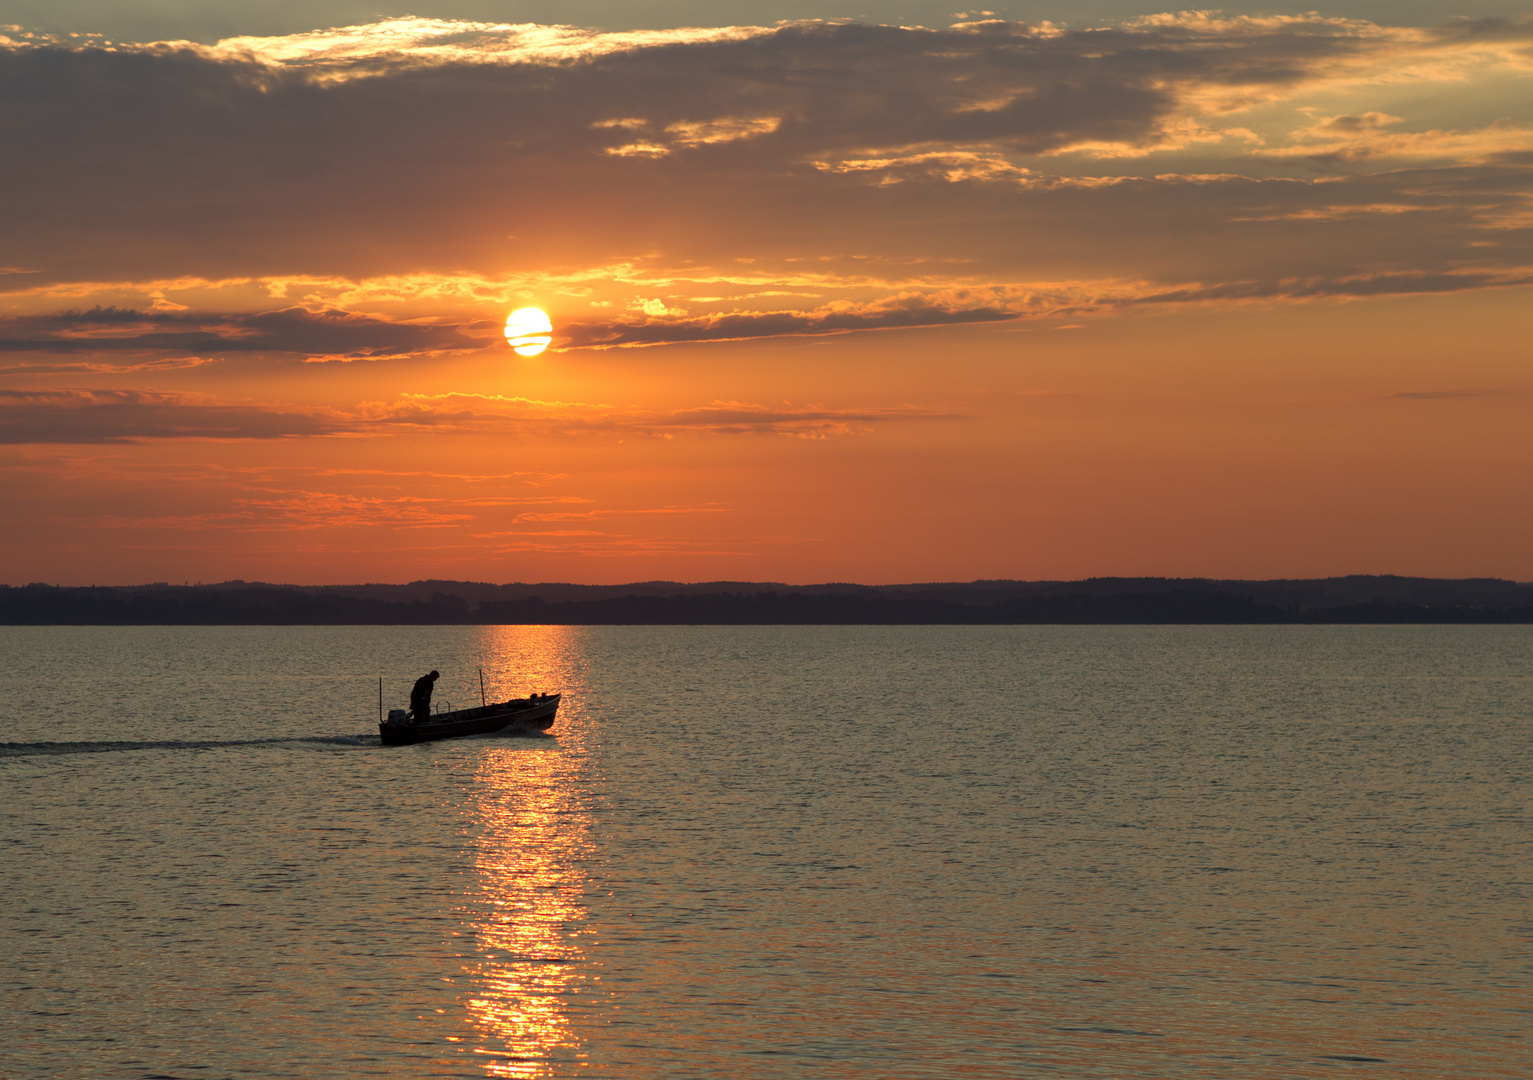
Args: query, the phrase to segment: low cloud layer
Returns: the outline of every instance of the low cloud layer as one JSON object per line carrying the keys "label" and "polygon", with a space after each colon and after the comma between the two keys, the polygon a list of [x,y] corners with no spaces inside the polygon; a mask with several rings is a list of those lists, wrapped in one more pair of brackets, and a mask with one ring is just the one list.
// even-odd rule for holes
{"label": "low cloud layer", "polygon": [[148,439],[264,439],[338,434],[344,425],[319,415],[273,407],[207,403],[176,394],[126,390],[53,390],[21,391],[0,389],[0,444],[51,443],[120,443]]}
{"label": "low cloud layer", "polygon": [[299,354],[308,359],[360,360],[425,353],[461,351],[485,347],[499,327],[492,323],[470,327],[392,321],[338,310],[309,311],[298,307],[263,312],[211,315],[188,312],[160,312],[100,307],[48,315],[0,317],[0,352],[83,354],[145,354],[186,353],[203,356],[249,353]]}

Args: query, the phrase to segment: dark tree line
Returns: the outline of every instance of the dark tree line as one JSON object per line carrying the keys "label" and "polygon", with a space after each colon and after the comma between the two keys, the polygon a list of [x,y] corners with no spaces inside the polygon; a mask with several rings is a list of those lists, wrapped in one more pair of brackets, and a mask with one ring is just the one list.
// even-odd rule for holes
{"label": "dark tree line", "polygon": [[475,605],[455,593],[433,592],[429,599],[389,600],[326,589],[273,586],[218,587],[62,588],[36,585],[0,589],[0,624],[19,625],[415,625],[500,624],[631,625],[858,624],[1263,624],[1326,623],[1533,623],[1533,604],[1419,603],[1387,599],[1320,606],[1257,599],[1228,588],[1175,587],[1150,591],[1058,590],[973,603],[888,591],[833,592],[775,591],[606,596],[592,599],[547,601],[537,595],[509,600],[482,600]]}

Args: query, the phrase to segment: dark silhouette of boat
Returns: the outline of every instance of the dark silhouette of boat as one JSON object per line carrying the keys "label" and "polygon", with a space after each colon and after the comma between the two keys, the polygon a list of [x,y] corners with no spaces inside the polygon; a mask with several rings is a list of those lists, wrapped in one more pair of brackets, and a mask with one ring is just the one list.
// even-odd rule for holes
{"label": "dark silhouette of boat", "polygon": [[425,723],[411,723],[402,710],[394,710],[388,719],[379,723],[380,738],[384,745],[405,745],[444,739],[501,732],[511,733],[512,729],[527,731],[545,731],[553,725],[561,694],[552,694],[488,704],[478,707],[434,714]]}

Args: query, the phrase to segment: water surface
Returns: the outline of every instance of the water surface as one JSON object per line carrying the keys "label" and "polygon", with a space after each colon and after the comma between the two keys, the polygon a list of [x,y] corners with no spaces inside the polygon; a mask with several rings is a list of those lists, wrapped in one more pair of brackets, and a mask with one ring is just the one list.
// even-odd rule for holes
{"label": "water surface", "polygon": [[[1526,1077],[1533,1073],[1533,864],[1526,797],[1533,768],[1533,627],[406,627],[0,628],[7,710],[0,728],[0,1075],[79,1077],[1013,1077]],[[376,745],[377,677],[400,708],[415,675],[441,669],[437,700],[477,703],[480,666],[494,698],[562,688],[567,695],[551,737],[469,739],[396,749]]]}

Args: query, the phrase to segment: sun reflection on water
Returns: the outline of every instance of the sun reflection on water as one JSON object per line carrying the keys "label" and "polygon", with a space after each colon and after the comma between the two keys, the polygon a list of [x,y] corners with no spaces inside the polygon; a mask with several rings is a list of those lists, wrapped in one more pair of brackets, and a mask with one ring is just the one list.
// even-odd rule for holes
{"label": "sun reflection on water", "polygon": [[[579,994],[591,991],[582,937],[589,933],[585,900],[591,821],[582,797],[577,732],[562,707],[552,739],[517,739],[484,752],[475,765],[477,844],[474,860],[476,900],[467,927],[478,943],[465,970],[475,989],[466,1002],[479,1039],[475,1049],[488,1076],[515,1078],[547,1077],[584,1062],[582,1043],[571,1022]],[[568,674],[569,634],[536,632],[570,628],[506,628],[487,644],[491,661],[512,662],[535,678]]]}

